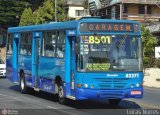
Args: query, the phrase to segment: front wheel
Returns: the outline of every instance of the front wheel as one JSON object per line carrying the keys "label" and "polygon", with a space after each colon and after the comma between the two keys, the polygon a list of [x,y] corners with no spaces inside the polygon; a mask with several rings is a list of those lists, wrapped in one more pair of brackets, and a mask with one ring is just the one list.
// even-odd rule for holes
{"label": "front wheel", "polygon": [[110,106],[111,105],[116,106],[120,103],[121,99],[109,99]]}
{"label": "front wheel", "polygon": [[67,99],[64,95],[64,89],[62,85],[61,85],[59,86],[58,87],[58,100],[60,104],[67,104]]}

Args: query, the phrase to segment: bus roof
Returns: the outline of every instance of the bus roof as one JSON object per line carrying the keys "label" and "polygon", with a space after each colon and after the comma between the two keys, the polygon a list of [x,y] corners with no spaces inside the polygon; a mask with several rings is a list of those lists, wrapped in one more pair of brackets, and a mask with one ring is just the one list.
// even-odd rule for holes
{"label": "bus roof", "polygon": [[138,22],[127,20],[119,20],[103,19],[96,18],[92,17],[94,18],[82,18],[79,20],[74,21],[62,22],[54,22],[46,24],[34,25],[26,26],[12,27],[8,28],[8,33],[24,32],[37,31],[52,30],[63,29],[61,30],[68,29],[77,29],[77,28],[79,24],[79,23],[84,22],[103,22],[118,23],[130,23],[139,24]]}

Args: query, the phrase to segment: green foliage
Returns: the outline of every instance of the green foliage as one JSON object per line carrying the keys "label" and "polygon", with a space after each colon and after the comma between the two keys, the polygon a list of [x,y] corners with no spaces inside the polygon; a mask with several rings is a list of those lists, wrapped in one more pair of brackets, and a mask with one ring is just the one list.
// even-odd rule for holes
{"label": "green foliage", "polygon": [[146,29],[143,25],[141,29],[142,29],[142,40],[143,54],[143,61],[144,65],[149,66],[147,65],[152,66],[152,64],[151,64],[153,61],[154,53],[154,49],[157,44],[157,41],[155,37],[153,37],[153,36],[148,29]]}
{"label": "green foliage", "polygon": [[19,22],[19,18],[21,15],[23,11],[29,4],[27,1],[28,0],[0,0],[0,25],[3,26],[7,26],[5,27],[12,26],[17,26]]}
{"label": "green foliage", "polygon": [[30,8],[26,8],[23,13],[20,20],[20,24],[18,25],[23,26],[28,25],[32,25],[34,20],[32,12],[32,9]]}
{"label": "green foliage", "polygon": [[66,21],[68,18],[68,14],[67,16],[68,10],[68,9],[64,4],[64,0],[57,0],[57,21],[60,21],[58,22],[62,21]]}
{"label": "green foliage", "polygon": [[53,20],[54,12],[54,6],[53,8],[54,5],[52,0],[45,0],[43,4],[43,6],[41,6],[36,10],[33,12],[33,18],[34,16],[33,24],[41,24],[51,20]]}
{"label": "green foliage", "polygon": [[49,21],[53,19],[54,13],[54,8],[53,7],[54,5],[52,0],[45,0],[45,2],[44,2],[42,7],[40,7],[35,11],[35,15],[36,23],[34,24],[38,24],[45,23],[47,21]]}
{"label": "green foliage", "polygon": [[[38,8],[39,9],[33,10],[32,8],[33,12],[31,15],[31,10],[24,10],[24,14],[23,12],[24,15],[22,15],[20,25],[22,25],[21,21],[22,22],[27,22],[22,24],[24,25],[37,24],[39,24],[46,23],[50,21],[54,21],[55,19],[55,10],[54,5],[55,7],[54,0],[45,0],[44,1],[41,7],[40,5]],[[64,6],[64,0],[57,0],[57,20],[60,21],[66,21],[68,19],[67,12],[68,11],[67,7]],[[24,18],[26,13],[27,16],[28,15],[30,14],[30,19],[26,18],[28,17]],[[40,0],[42,1],[43,1],[43,0]]]}
{"label": "green foliage", "polygon": [[29,0],[30,5],[30,9],[31,8],[33,12],[41,6],[43,5],[44,0]]}

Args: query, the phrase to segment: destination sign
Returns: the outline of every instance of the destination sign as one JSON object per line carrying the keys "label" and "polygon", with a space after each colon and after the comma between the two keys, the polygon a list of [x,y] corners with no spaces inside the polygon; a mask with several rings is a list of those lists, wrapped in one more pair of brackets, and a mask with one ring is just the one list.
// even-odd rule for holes
{"label": "destination sign", "polygon": [[132,24],[129,24],[125,23],[127,24],[122,23],[124,24],[118,23],[105,23],[99,22],[101,23],[82,23],[80,27],[80,31],[83,32],[106,32],[110,31],[123,32],[133,32],[134,30],[134,28]]}

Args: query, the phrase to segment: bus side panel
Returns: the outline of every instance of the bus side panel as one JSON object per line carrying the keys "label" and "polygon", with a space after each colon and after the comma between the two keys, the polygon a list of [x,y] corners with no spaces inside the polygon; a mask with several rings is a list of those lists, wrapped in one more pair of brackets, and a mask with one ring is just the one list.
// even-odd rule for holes
{"label": "bus side panel", "polygon": [[13,82],[13,58],[12,54],[7,54],[6,59],[6,77]]}
{"label": "bus side panel", "polygon": [[20,34],[14,34],[13,47],[13,81],[14,83],[18,83],[19,82],[18,71],[18,58],[19,46],[19,42]]}
{"label": "bus side panel", "polygon": [[26,85],[32,87],[32,62],[31,58],[32,60],[31,56],[21,55],[19,55],[19,73],[21,69],[22,70],[23,70],[25,75],[26,83]]}
{"label": "bus side panel", "polygon": [[39,70],[38,74],[40,79],[39,80],[39,85],[40,89],[48,92],[53,93],[55,92],[55,83],[54,81],[56,76],[60,76],[62,79],[63,81],[64,77],[64,59],[59,59],[51,57],[41,57],[40,60]]}

